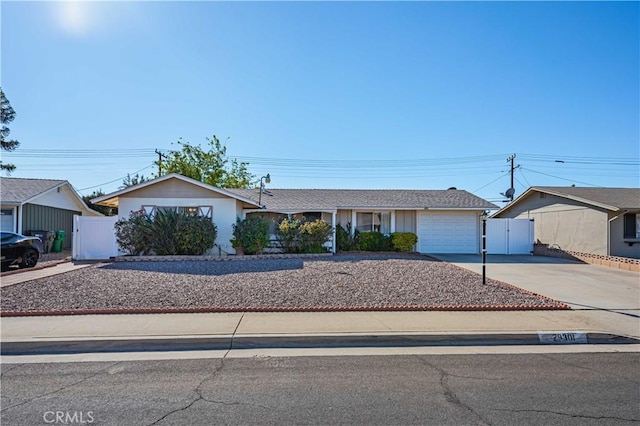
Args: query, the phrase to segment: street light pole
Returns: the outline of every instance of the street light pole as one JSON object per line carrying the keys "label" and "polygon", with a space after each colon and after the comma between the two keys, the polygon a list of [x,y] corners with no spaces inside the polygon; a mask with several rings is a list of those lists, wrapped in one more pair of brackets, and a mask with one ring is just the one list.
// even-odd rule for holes
{"label": "street light pole", "polygon": [[487,215],[486,211],[481,214],[482,224],[482,284],[485,285],[486,283],[486,251],[487,253],[486,246],[486,229]]}
{"label": "street light pole", "polygon": [[[261,197],[264,190],[265,184],[269,184],[271,181],[269,172],[266,176],[261,177],[260,181],[259,198],[259,203],[260,208],[263,208],[261,202]],[[264,183],[263,181],[264,179]]]}

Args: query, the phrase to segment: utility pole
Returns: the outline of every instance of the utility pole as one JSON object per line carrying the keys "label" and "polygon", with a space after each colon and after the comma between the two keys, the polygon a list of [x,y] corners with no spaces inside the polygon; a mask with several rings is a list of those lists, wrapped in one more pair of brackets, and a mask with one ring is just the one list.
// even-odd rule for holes
{"label": "utility pole", "polygon": [[506,162],[510,162],[510,186],[508,192],[508,199],[509,197],[512,202],[514,198],[514,193],[515,191],[513,190],[514,186],[514,161],[516,157],[516,154],[514,154],[508,158]]}
{"label": "utility pole", "polygon": [[157,149],[155,149],[155,153],[158,154],[158,176],[162,175],[162,159],[164,158],[166,159],[167,157],[161,152]]}

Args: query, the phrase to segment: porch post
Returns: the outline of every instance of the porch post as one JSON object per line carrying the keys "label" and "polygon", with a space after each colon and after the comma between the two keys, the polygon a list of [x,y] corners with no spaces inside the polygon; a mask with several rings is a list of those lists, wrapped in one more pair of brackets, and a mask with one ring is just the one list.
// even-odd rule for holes
{"label": "porch post", "polygon": [[351,234],[352,236],[355,234],[356,224],[356,219],[357,215],[355,210],[352,210],[351,213]]}
{"label": "porch post", "polygon": [[336,231],[337,211],[333,211],[332,214],[332,253],[335,254],[337,250]]}

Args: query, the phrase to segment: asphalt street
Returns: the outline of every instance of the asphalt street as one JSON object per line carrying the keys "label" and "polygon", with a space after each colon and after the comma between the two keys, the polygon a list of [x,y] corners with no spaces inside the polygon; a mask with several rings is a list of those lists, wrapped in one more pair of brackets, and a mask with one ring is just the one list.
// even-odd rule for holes
{"label": "asphalt street", "polygon": [[549,354],[509,355],[430,355],[319,357],[271,357],[149,361],[122,361],[2,365],[2,398],[1,419],[3,425],[70,424],[184,425],[239,424],[445,424],[538,425],[630,424],[640,422],[640,353]]}

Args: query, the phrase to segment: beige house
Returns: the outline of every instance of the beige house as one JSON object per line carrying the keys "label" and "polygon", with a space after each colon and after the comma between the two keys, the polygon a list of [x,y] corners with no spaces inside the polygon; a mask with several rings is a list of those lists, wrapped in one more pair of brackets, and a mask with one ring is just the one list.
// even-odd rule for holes
{"label": "beige house", "polygon": [[[454,189],[442,190],[374,190],[270,189],[260,194],[259,189],[222,189],[173,173],[93,199],[92,203],[119,208],[119,217],[128,217],[131,211],[141,210],[150,213],[158,209],[174,209],[191,212],[211,218],[218,228],[216,247],[224,253],[235,253],[229,242],[232,236],[232,227],[238,217],[257,214],[273,220],[274,226],[285,215],[302,216],[309,220],[320,219],[332,225],[334,229],[338,224],[362,231],[377,231],[387,234],[394,232],[413,232],[418,236],[417,251],[425,253],[479,253],[481,241],[481,215],[485,210],[496,209],[495,205],[466,191]],[[336,252],[335,237],[329,250]]]}
{"label": "beige house", "polygon": [[616,256],[640,259],[640,188],[551,187],[543,186],[530,188],[507,206],[495,213],[492,218],[520,218],[533,219],[535,224],[535,239],[539,242],[561,250],[600,255]]}

